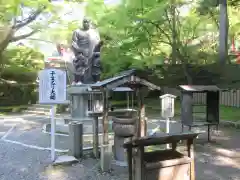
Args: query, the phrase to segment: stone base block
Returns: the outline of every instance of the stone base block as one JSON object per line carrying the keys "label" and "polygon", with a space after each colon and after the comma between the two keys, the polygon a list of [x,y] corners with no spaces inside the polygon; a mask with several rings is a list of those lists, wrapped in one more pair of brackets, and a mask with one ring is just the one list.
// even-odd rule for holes
{"label": "stone base block", "polygon": [[[89,134],[93,133],[93,122],[91,121],[85,120],[87,121],[82,121],[83,123],[83,134]],[[56,124],[56,133],[65,134],[69,134],[69,130],[68,123],[66,124],[62,123],[60,124]],[[51,132],[51,124],[49,123],[45,124],[44,123],[42,130],[43,128],[43,131],[47,132]],[[99,128],[99,133],[102,133],[103,131],[102,124],[99,124],[98,130]],[[112,131],[111,124],[109,124],[109,129],[108,129],[109,131],[107,132],[111,133]]]}
{"label": "stone base block", "polygon": [[62,156],[56,157],[58,158],[54,161],[53,165],[70,165],[74,163],[77,163],[78,161],[75,157],[66,155]]}
{"label": "stone base block", "polygon": [[[55,131],[56,133],[65,134],[69,134],[69,129],[68,124],[64,125],[66,124],[56,124],[56,128]],[[46,132],[51,132],[51,124],[49,123],[45,124],[44,123],[42,130]]]}
{"label": "stone base block", "polygon": [[101,169],[103,172],[107,172],[111,170],[112,158],[112,145],[110,144],[106,144],[108,145],[102,145],[101,148],[101,154],[100,159]]}
{"label": "stone base block", "polygon": [[126,160],[125,155],[125,149],[123,147],[124,142],[124,138],[116,136],[114,136],[114,144],[113,148],[114,152],[113,150],[115,160],[120,161],[124,161]]}

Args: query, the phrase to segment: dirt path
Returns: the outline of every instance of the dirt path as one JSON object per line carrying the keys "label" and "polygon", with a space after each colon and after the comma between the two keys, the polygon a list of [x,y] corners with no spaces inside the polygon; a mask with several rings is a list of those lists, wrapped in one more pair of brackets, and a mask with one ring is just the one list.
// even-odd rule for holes
{"label": "dirt path", "polygon": [[221,128],[221,133],[217,136],[212,136],[216,143],[211,143],[203,144],[201,143],[196,145],[196,170],[197,180],[240,180],[240,141],[239,139],[240,135],[240,131],[233,129],[225,128]]}

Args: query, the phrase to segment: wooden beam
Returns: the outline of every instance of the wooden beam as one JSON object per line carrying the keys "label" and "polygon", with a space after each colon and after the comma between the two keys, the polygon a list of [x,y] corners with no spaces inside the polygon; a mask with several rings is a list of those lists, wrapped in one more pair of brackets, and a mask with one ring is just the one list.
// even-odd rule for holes
{"label": "wooden beam", "polygon": [[194,155],[194,146],[193,144],[194,140],[192,139],[188,139],[187,141],[187,145],[188,157],[192,158],[191,159],[190,168],[190,180],[195,180],[195,170]]}
{"label": "wooden beam", "polygon": [[100,158],[101,164],[101,170],[104,172],[106,172],[110,170],[111,166],[111,159],[112,157],[111,153],[112,149],[109,143],[108,132],[108,123],[109,125],[108,116],[108,91],[109,90],[105,89],[103,91],[103,117],[102,121],[103,127],[103,143],[101,149],[101,154]]}
{"label": "wooden beam", "polygon": [[99,140],[98,135],[99,137],[98,123],[99,125],[98,120],[98,116],[94,116],[96,117],[93,117],[93,151],[94,157],[98,159],[99,157]]}
{"label": "wooden beam", "polygon": [[109,92],[105,91],[103,93],[103,117],[102,121],[103,127],[103,143],[104,145],[108,144],[108,123],[109,125],[108,120],[108,93]]}

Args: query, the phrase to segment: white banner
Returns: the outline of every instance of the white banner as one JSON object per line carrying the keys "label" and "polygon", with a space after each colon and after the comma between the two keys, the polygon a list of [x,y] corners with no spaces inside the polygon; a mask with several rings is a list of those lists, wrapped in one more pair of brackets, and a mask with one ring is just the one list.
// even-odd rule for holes
{"label": "white banner", "polygon": [[39,72],[39,103],[42,104],[65,104],[67,103],[66,96],[66,72],[62,70],[56,69],[44,69]]}

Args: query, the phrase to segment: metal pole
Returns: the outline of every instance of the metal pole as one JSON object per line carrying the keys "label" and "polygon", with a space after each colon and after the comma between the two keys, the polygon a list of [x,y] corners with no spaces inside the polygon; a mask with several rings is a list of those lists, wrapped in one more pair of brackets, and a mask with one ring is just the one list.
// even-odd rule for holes
{"label": "metal pole", "polygon": [[55,108],[53,104],[50,111],[51,117],[51,160],[54,161],[55,161],[55,125],[56,127],[55,120]]}

